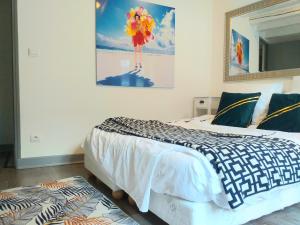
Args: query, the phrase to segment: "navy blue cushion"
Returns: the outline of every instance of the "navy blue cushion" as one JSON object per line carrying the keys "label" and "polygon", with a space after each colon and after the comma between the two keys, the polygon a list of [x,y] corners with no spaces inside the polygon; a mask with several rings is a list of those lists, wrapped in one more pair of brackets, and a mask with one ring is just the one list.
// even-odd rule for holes
{"label": "navy blue cushion", "polygon": [[258,129],[273,130],[283,131],[288,132],[300,132],[300,94],[273,94],[270,103],[269,107],[268,114],[264,120],[259,124]]}
{"label": "navy blue cushion", "polygon": [[237,127],[248,127],[251,123],[253,114],[256,104],[260,97],[262,93],[231,93],[223,92],[222,94],[220,103],[217,114],[212,122],[212,124]]}

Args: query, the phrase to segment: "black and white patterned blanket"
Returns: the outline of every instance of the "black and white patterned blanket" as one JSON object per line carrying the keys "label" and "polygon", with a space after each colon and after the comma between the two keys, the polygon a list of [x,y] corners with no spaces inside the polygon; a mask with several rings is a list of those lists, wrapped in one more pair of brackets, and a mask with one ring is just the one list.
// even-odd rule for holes
{"label": "black and white patterned blanket", "polygon": [[118,117],[108,119],[95,128],[108,132],[114,132],[125,135],[130,135],[152,139],[158,141],[189,147],[205,155],[213,166],[220,178],[230,207],[233,209],[239,207],[244,203],[244,199],[258,193],[267,191],[277,187],[300,182],[300,146],[290,140],[275,138],[270,138],[245,135],[224,134],[194,129],[188,129],[181,127],[167,124],[153,120],[148,121],[131,119],[122,117]]}

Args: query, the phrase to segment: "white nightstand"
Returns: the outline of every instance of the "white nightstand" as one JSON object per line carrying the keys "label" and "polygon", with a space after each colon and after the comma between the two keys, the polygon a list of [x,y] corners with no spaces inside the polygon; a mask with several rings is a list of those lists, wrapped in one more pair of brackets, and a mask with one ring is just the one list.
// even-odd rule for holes
{"label": "white nightstand", "polygon": [[203,115],[207,115],[216,114],[219,105],[220,99],[220,97],[195,97],[193,100],[193,117],[195,117]]}

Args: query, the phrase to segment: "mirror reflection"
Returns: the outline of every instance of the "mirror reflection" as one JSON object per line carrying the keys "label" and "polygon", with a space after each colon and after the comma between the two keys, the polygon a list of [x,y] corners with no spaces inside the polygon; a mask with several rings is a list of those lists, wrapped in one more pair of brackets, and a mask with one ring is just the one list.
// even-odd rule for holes
{"label": "mirror reflection", "polygon": [[230,60],[229,75],[232,76],[250,73],[255,73],[262,72],[300,68],[300,0],[294,0],[275,5],[236,17],[232,18],[230,27],[231,33]]}

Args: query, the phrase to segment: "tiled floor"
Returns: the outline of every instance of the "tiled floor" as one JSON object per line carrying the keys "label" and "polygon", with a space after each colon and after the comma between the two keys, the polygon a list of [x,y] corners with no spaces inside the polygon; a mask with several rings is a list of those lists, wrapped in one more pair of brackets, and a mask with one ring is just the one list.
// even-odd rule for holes
{"label": "tiled floor", "polygon": [[[43,181],[59,179],[75,176],[81,176],[85,178],[93,185],[103,193],[107,196],[111,198],[111,192],[109,188],[99,181],[89,175],[89,171],[85,170],[83,164],[74,164],[70,165],[51,167],[37,168],[33,169],[19,170],[9,168],[5,169],[0,169],[0,190],[21,186],[32,185],[37,184]],[[280,211],[251,222],[244,225],[300,225],[300,204],[299,204]],[[139,213],[137,209],[130,206],[125,199],[120,201],[114,201],[118,206],[142,225],[167,225],[152,213],[144,213],[146,214]],[[220,223],[215,225],[221,225]]]}

